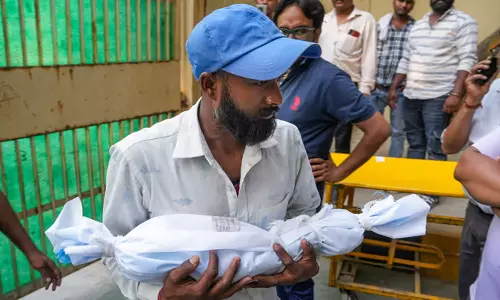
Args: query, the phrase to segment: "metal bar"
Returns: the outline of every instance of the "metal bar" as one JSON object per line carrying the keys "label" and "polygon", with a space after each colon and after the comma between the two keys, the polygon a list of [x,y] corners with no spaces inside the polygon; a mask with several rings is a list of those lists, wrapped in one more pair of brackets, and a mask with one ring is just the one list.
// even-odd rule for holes
{"label": "metal bar", "polygon": [[90,127],[86,127],[86,136],[87,168],[89,185],[90,193],[91,206],[92,218],[96,220],[96,212],[95,197],[93,191],[94,191],[93,172],[92,154],[91,152],[90,131]]}
{"label": "metal bar", "polygon": [[151,0],[147,0],[146,3],[147,7],[146,8],[146,25],[147,31],[146,29],[147,34],[146,38],[147,48],[147,61],[151,61],[151,50],[151,42],[152,44],[151,37],[152,28],[151,23]]}
{"label": "metal bar", "polygon": [[119,122],[119,136],[120,140],[124,138],[124,124],[123,122]]}
{"label": "metal bar", "polygon": [[81,192],[82,194],[81,185],[80,162],[79,161],[79,148],[77,134],[76,130],[75,129],[72,131],[73,135],[73,142],[74,152],[75,174],[76,181],[77,187],[77,192],[80,198],[81,199],[82,199]]}
{"label": "metal bar", "polygon": [[26,39],[25,23],[24,12],[24,1],[22,0],[18,0],[19,10],[20,33],[21,37],[22,57],[23,59],[23,66],[27,66],[28,64],[27,60],[28,56],[27,52]]}
{"label": "metal bar", "polygon": [[[21,214],[24,218],[24,227],[27,232],[29,232],[29,224],[26,215],[26,210],[27,210],[25,194],[24,187],[23,175],[21,155],[19,143],[19,140],[15,140],[16,161],[16,165],[18,170],[18,179],[19,189],[21,201],[22,210]],[[34,273],[31,267],[30,270],[30,280],[33,281],[34,279]],[[16,279],[16,287],[17,285],[19,280],[17,277],[17,273],[15,273]]]}
{"label": "metal bar", "polygon": [[[396,258],[394,258],[394,264],[400,264],[414,267],[418,266],[422,268],[429,269],[434,269],[436,270],[441,268],[442,263],[440,264],[424,263],[418,262],[418,263],[414,261]],[[377,255],[364,253],[360,252],[352,252],[347,255],[354,257],[363,258],[377,260],[387,262],[389,257],[385,256]]]}
{"label": "metal bar", "polygon": [[115,0],[115,23],[116,43],[116,62],[120,62],[121,60],[121,47],[120,28],[120,2],[119,0]]}
{"label": "metal bar", "polygon": [[40,5],[39,0],[35,0],[35,9],[36,25],[37,45],[38,53],[39,65],[42,66],[44,65],[43,52],[42,45],[41,28]]}
{"label": "metal bar", "polygon": [[31,149],[32,163],[34,180],[35,190],[35,196],[37,205],[39,226],[41,239],[43,252],[47,254],[47,248],[45,236],[45,232],[43,220],[43,213],[42,208],[41,197],[39,177],[37,158],[36,151],[36,147],[34,137],[31,137],[30,140]]}
{"label": "metal bar", "polygon": [[50,143],[49,134],[45,135],[46,152],[47,158],[48,171],[49,179],[49,185],[51,197],[52,210],[54,219],[55,220],[57,216],[55,204],[55,191],[53,179],[52,163],[52,159]]}
{"label": "metal bar", "polygon": [[164,25],[165,29],[165,56],[165,61],[171,60],[170,59],[170,54],[171,56],[170,49],[170,38],[169,40],[170,34],[170,2],[171,1],[167,0],[165,2],[165,21]]}
{"label": "metal bar", "polygon": [[51,13],[51,25],[52,29],[53,55],[53,64],[58,66],[59,62],[58,53],[59,51],[58,46],[57,27],[56,18],[55,13],[56,15],[55,8],[55,1],[57,0],[51,0],[51,5],[50,9]]}
{"label": "metal bar", "polygon": [[391,240],[388,256],[388,268],[391,269],[393,265],[396,249],[396,240]]}
{"label": "metal bar", "polygon": [[[9,67],[11,66],[10,47],[8,33],[8,24],[7,19],[6,4],[6,0],[1,0],[2,14],[2,24],[3,28],[4,44],[4,49],[6,62],[6,66]],[[20,5],[22,4],[21,2]]]}
{"label": "metal bar", "polygon": [[[421,294],[421,280],[419,267],[416,267],[416,269],[414,273],[415,292],[415,293],[420,294]],[[415,252],[415,261],[418,262],[419,262],[420,258],[420,256],[418,252]]]}
{"label": "metal bar", "polygon": [[[39,213],[39,208],[33,208],[21,213],[16,214],[20,220],[26,220],[26,217],[30,217],[35,216]],[[79,196],[82,201],[85,201],[85,198],[90,198],[91,191],[90,190],[88,191],[82,192],[78,194],[69,195],[70,199],[73,199]],[[61,198],[63,199],[59,199],[55,200],[55,205],[56,209],[62,207],[67,203],[66,198]],[[42,212],[48,211],[52,209],[52,204],[42,204],[40,208]],[[92,193],[95,195],[101,194],[103,193],[103,189],[99,187],[97,187],[93,189]],[[25,218],[23,214],[27,215],[26,216]]]}
{"label": "metal bar", "polygon": [[64,195],[66,201],[70,200],[69,199],[68,183],[67,176],[67,165],[66,161],[65,144],[63,131],[59,133],[60,141],[60,147],[61,161],[63,177]]}
{"label": "metal bar", "polygon": [[142,31],[141,16],[141,8],[140,1],[142,0],[136,0],[136,29],[137,55],[137,62],[140,62],[142,59],[142,48],[141,35]]}
{"label": "metal bar", "polygon": [[342,289],[380,296],[391,297],[398,299],[405,300],[453,300],[449,298],[443,298],[435,296],[420,294],[409,292],[400,291],[387,288],[383,288],[371,285],[362,284],[356,283],[346,283],[339,281],[335,287]]}
{"label": "metal bar", "polygon": [[96,64],[98,63],[98,58],[97,39],[97,32],[96,13],[97,15],[96,8],[96,0],[92,0],[91,3],[91,9],[92,29],[92,43],[93,59],[93,63]]}
{"label": "metal bar", "polygon": [[144,119],[142,116],[140,119],[140,129],[143,129],[144,127]]}
{"label": "metal bar", "polygon": [[108,128],[109,142],[110,146],[113,145],[114,141],[113,134],[112,123],[108,123]]}
{"label": "metal bar", "polygon": [[[105,63],[108,63],[110,55],[109,50],[109,17],[108,4],[108,0],[103,0],[104,12],[104,36],[105,56]],[[119,0],[115,0],[116,3]]]}
{"label": "metal bar", "polygon": [[333,184],[328,182],[325,182],[325,200],[324,200],[326,204],[330,204],[332,203],[333,189]]}
{"label": "metal bar", "polygon": [[70,0],[66,0],[66,25],[67,41],[68,61],[69,65],[73,64],[72,51],[72,34],[71,21]]}
{"label": "metal bar", "polygon": [[161,10],[160,1],[157,0],[156,3],[156,14],[155,12],[156,18],[156,61],[161,61],[161,25],[160,27],[161,21]]}
{"label": "metal bar", "polygon": [[149,127],[153,126],[154,124],[153,123],[154,121],[153,116],[150,116],[149,119]]}
{"label": "metal bar", "polygon": [[129,123],[130,129],[130,133],[131,133],[135,132],[134,127],[134,120],[132,119],[130,119],[130,125]]}
{"label": "metal bar", "polygon": [[100,124],[97,129],[98,137],[98,152],[99,166],[100,182],[100,186],[104,195],[105,192],[105,180],[104,161],[103,153],[102,138],[102,127]]}
{"label": "metal bar", "polygon": [[132,58],[131,37],[131,13],[130,0],[126,0],[126,32],[127,52],[127,62],[131,62]]}
{"label": "metal bar", "polygon": [[81,64],[85,64],[85,43],[84,24],[84,11],[83,0],[79,0],[79,23],[80,29],[79,27],[80,33],[80,54]]}

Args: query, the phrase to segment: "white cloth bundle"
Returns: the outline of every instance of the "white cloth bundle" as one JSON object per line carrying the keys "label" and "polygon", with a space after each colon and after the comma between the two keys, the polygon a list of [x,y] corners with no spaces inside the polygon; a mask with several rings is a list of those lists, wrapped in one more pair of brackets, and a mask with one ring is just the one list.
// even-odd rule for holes
{"label": "white cloth bundle", "polygon": [[299,216],[286,221],[277,221],[272,224],[268,231],[232,218],[197,215],[187,215],[175,214],[156,217],[144,222],[123,237],[114,237],[103,224],[83,216],[81,201],[77,198],[67,203],[53,225],[45,232],[53,246],[58,258],[62,263],[83,264],[104,257],[114,257],[125,276],[132,280],[157,284],[162,283],[166,273],[194,255],[200,256],[200,264],[193,277],[197,280],[208,266],[209,250],[217,250],[219,258],[219,269],[221,276],[236,256],[241,258],[239,269],[235,281],[247,276],[278,273],[284,267],[271,247],[276,242],[280,243],[295,260],[299,260],[302,254],[299,242],[304,238],[315,248],[319,255],[332,256],[348,253],[362,243],[364,232],[369,230],[390,238],[402,238],[425,235],[427,214],[430,208],[425,201],[413,194],[396,201],[390,196],[382,200],[373,201],[365,205],[361,214],[354,214],[344,209],[335,209],[327,204],[313,217]]}

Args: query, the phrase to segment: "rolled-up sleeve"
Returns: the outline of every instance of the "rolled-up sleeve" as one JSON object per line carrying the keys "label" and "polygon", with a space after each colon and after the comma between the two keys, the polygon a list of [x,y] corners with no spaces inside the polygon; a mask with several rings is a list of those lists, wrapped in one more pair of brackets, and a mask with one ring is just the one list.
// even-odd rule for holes
{"label": "rolled-up sleeve", "polygon": [[[115,145],[110,150],[111,157],[107,173],[106,189],[103,212],[103,223],[111,232],[115,236],[119,235],[123,236],[143,222],[147,220],[148,214],[146,209],[143,204],[143,186],[135,176],[138,173],[132,162],[127,159],[126,155],[120,148]],[[125,276],[119,268],[114,258],[105,258],[104,263],[109,270],[114,281],[116,282],[122,293],[127,299],[136,300],[156,300],[161,287],[129,280]]]}
{"label": "rolled-up sleeve", "polygon": [[295,168],[296,166],[296,177],[294,190],[288,206],[287,214],[286,215],[287,219],[295,217],[299,215],[308,215],[312,216],[316,213],[316,209],[321,203],[320,197],[318,192],[310,163],[304,146],[302,140],[299,130],[295,126],[294,131],[294,141],[295,149],[289,149],[291,153],[295,153],[296,160]]}
{"label": "rolled-up sleeve", "polygon": [[404,48],[403,55],[401,59],[398,64],[397,72],[395,73],[400,74],[404,74],[404,75],[408,74],[409,68],[409,64],[411,52],[411,31],[410,34]]}
{"label": "rolled-up sleeve", "polygon": [[477,61],[478,27],[478,26],[476,21],[472,18],[468,17],[459,28],[455,39],[457,46],[459,60],[458,70],[463,71],[470,72]]}

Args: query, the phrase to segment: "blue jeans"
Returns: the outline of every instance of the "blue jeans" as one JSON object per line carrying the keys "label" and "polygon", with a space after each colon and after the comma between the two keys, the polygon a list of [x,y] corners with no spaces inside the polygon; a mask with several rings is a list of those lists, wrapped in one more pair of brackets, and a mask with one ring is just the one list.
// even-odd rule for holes
{"label": "blue jeans", "polygon": [[277,286],[278,297],[282,300],[314,300],[314,282],[312,278],[294,285]]}
{"label": "blue jeans", "polygon": [[[391,128],[392,132],[391,137],[391,143],[389,153],[389,157],[402,157],[404,150],[405,135],[404,130],[404,121],[403,117],[402,106],[404,102],[405,97],[403,96],[402,92],[398,92],[398,104],[396,110],[391,110],[390,117]],[[388,89],[382,88],[378,88],[373,91],[371,95],[371,99],[372,103],[383,116],[385,109],[388,105]]]}
{"label": "blue jeans", "polygon": [[417,159],[426,159],[426,153],[429,160],[439,160],[443,161],[447,160],[447,156],[442,152],[441,136],[443,131],[448,125],[450,119],[450,115],[442,111],[447,96],[443,96],[438,98],[426,100],[412,99],[406,98],[402,106],[405,125],[405,132],[409,143],[408,158]]}

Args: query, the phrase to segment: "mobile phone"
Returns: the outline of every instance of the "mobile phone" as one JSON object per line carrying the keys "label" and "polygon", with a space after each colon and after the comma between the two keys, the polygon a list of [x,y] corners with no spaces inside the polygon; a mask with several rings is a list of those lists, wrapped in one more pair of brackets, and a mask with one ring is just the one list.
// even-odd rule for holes
{"label": "mobile phone", "polygon": [[268,8],[266,4],[256,4],[256,6],[259,10],[265,14],[267,14]]}
{"label": "mobile phone", "polygon": [[477,84],[484,86],[492,77],[497,71],[498,69],[497,65],[498,63],[498,58],[497,58],[499,50],[496,48],[492,50],[491,51],[492,56],[491,61],[491,63],[488,69],[484,70],[485,69],[481,69],[476,72],[478,74],[482,74],[488,78],[486,79],[479,79],[477,80]]}

